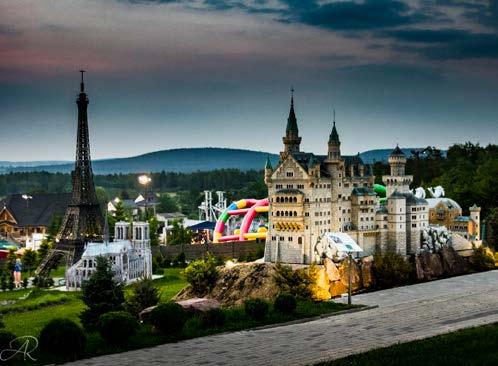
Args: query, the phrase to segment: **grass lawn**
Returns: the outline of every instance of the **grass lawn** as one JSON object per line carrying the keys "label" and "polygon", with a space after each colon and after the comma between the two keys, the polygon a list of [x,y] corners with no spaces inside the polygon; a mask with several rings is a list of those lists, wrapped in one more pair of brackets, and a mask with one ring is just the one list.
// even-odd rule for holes
{"label": "grass lawn", "polygon": [[[102,339],[98,333],[87,333],[87,344],[84,357],[88,357],[159,345],[164,343],[229,331],[241,330],[269,324],[274,324],[326,314],[348,309],[348,306],[331,302],[315,303],[311,301],[298,301],[297,310],[292,314],[283,315],[277,312],[270,305],[270,311],[264,319],[254,320],[245,313],[243,306],[234,307],[225,309],[225,321],[223,325],[216,327],[205,326],[199,315],[190,315],[181,333],[171,336],[160,335],[148,325],[142,325],[138,333],[132,337],[124,344],[117,346],[110,345]],[[18,299],[29,290],[9,291],[0,293],[0,299],[17,300],[16,304],[7,305],[18,308],[23,306],[42,304],[47,306],[32,310],[13,313],[6,313],[2,318],[5,325],[5,329],[12,332],[18,336],[27,335],[37,336],[45,324],[55,318],[67,318],[79,323],[79,315],[85,307],[79,296],[80,292],[67,292],[39,290],[25,300]],[[179,268],[169,268],[164,271],[165,277],[155,280],[161,295],[161,301],[167,301],[187,284]],[[42,364],[54,362],[49,356],[37,353],[38,362],[29,364]],[[48,306],[47,301],[55,301],[63,298],[64,304]],[[125,290],[125,297],[131,293],[132,289],[129,285]],[[22,364],[26,364],[26,361],[18,360]]]}
{"label": "grass lawn", "polygon": [[[79,296],[80,292],[69,292],[51,291],[43,290],[43,296],[31,297],[25,300],[18,299],[33,289],[22,289],[20,290],[0,292],[0,301],[5,300],[17,300],[14,305],[0,306],[0,312],[7,312],[8,308],[17,309],[26,306],[31,306],[37,303],[42,302],[55,301],[62,298],[66,299],[64,303],[60,305],[53,305],[21,313],[17,312],[4,314],[1,318],[5,325],[5,329],[19,336],[24,335],[38,335],[43,326],[54,318],[62,317],[71,319],[79,323],[79,314],[85,307]],[[175,268],[169,268],[165,270],[165,275],[162,279],[154,280],[161,294],[161,301],[165,301],[170,299],[178,292],[188,284],[180,273],[181,269]],[[129,285],[125,290],[125,294],[131,294],[131,288]]]}
{"label": "grass lawn", "polygon": [[363,365],[367,366],[412,365],[430,366],[443,365],[498,365],[498,323],[474,328],[471,328],[443,335],[375,350],[330,362],[319,364],[321,366],[328,366]]}

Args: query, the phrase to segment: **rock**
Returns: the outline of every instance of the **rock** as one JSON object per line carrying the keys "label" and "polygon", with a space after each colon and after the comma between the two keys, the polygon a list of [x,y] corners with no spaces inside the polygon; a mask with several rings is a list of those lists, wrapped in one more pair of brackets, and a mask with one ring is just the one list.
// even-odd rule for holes
{"label": "rock", "polygon": [[329,293],[330,283],[329,278],[325,267],[321,266],[316,268],[316,281],[314,285],[312,285],[312,298],[316,301],[320,301],[329,300],[331,297],[330,291]]}
{"label": "rock", "polygon": [[464,259],[459,255],[456,252],[453,248],[448,246],[444,246],[440,252],[444,274],[448,276],[460,275],[466,272],[466,264]]}
{"label": "rock", "polygon": [[345,285],[340,281],[335,281],[330,283],[329,292],[332,298],[333,297],[338,297],[342,295],[343,294],[348,292],[348,287]]}
{"label": "rock", "polygon": [[[338,268],[340,276],[340,280],[342,284],[348,287],[349,277],[349,259],[345,259],[340,263]],[[362,287],[360,271],[359,267],[354,259],[353,261],[352,266],[352,290],[355,291]]]}
{"label": "rock", "polygon": [[325,258],[324,261],[324,265],[329,281],[336,281],[340,280],[340,276],[339,271],[335,263],[329,258]]}
{"label": "rock", "polygon": [[424,252],[415,256],[415,266],[417,279],[424,281],[436,279],[444,274],[442,263],[439,255],[426,252]]}
{"label": "rock", "polygon": [[176,301],[181,306],[188,312],[194,313],[196,312],[200,313],[209,311],[210,310],[222,308],[220,302],[214,299],[200,298],[192,298],[186,300]]}
{"label": "rock", "polygon": [[[226,306],[241,305],[246,299],[253,298],[260,298],[272,301],[277,297],[279,290],[274,281],[275,265],[270,263],[243,263],[230,268],[225,267],[221,267],[217,281],[210,293],[205,296],[206,298],[218,300],[222,306]],[[179,292],[174,298],[175,301],[179,301],[199,297],[194,292],[190,286]]]}
{"label": "rock", "polygon": [[369,256],[361,259],[361,279],[362,285],[364,288],[368,288],[372,287],[374,283],[373,266],[373,256]]}
{"label": "rock", "polygon": [[143,310],[139,313],[139,319],[142,321],[146,322],[151,312],[155,309],[157,305],[156,305],[149,307]]}

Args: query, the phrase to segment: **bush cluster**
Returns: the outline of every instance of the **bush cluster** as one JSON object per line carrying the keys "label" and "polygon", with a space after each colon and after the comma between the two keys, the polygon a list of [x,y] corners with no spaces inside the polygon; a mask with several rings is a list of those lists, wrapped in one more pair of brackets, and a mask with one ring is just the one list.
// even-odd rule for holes
{"label": "bush cluster", "polygon": [[265,301],[256,297],[255,299],[249,299],[244,302],[244,310],[246,314],[250,317],[255,320],[261,320],[266,317],[269,311],[269,304]]}
{"label": "bush cluster", "polygon": [[52,354],[52,355],[65,360],[74,360],[83,353],[86,342],[86,337],[82,329],[74,322],[68,319],[57,318],[50,321],[42,330],[39,336],[40,349],[44,352]]}
{"label": "bush cluster", "polygon": [[184,275],[196,294],[203,296],[210,291],[215,284],[218,276],[218,272],[217,265],[215,257],[208,253],[204,259],[192,261],[187,267],[184,271]]}
{"label": "bush cluster", "polygon": [[132,294],[128,300],[126,307],[128,311],[136,316],[138,316],[141,311],[158,303],[160,298],[158,289],[157,288],[152,280],[148,278],[144,278],[134,284],[133,287]]}
{"label": "bush cluster", "polygon": [[490,270],[495,268],[495,259],[493,254],[490,249],[483,246],[478,246],[480,247],[475,248],[471,257],[470,258],[470,262],[475,270],[479,271],[483,271]]}
{"label": "bush cluster", "polygon": [[98,327],[99,332],[105,340],[112,344],[119,344],[125,342],[130,337],[135,334],[139,326],[138,321],[131,314],[125,311],[116,311],[112,312],[109,312],[102,315],[99,320]]}
{"label": "bush cluster", "polygon": [[8,330],[1,329],[0,332],[0,351],[6,349],[11,348],[11,343],[15,338],[16,340],[17,336],[11,332],[7,331]]}
{"label": "bush cluster", "polygon": [[212,309],[208,311],[201,314],[200,319],[201,317],[202,326],[207,329],[212,328],[221,327],[224,325],[225,321],[226,318],[225,313],[222,309]]}
{"label": "bush cluster", "polygon": [[187,316],[185,310],[181,306],[174,302],[166,302],[160,304],[155,308],[151,312],[148,321],[158,330],[162,333],[167,334],[175,334],[179,333],[182,329],[186,321]]}
{"label": "bush cluster", "polygon": [[275,300],[274,305],[274,309],[278,312],[282,313],[283,314],[292,314],[295,310],[297,306],[297,301],[294,295],[293,295],[289,293],[280,293]]}
{"label": "bush cluster", "polygon": [[394,251],[388,251],[384,254],[378,253],[374,254],[373,271],[376,286],[379,288],[388,288],[407,284],[410,280],[413,270],[412,265],[400,254]]}
{"label": "bush cluster", "polygon": [[312,277],[308,271],[304,270],[293,270],[290,266],[277,263],[275,267],[275,271],[274,280],[281,292],[291,294],[298,298],[307,299],[311,298],[311,288],[314,282]]}

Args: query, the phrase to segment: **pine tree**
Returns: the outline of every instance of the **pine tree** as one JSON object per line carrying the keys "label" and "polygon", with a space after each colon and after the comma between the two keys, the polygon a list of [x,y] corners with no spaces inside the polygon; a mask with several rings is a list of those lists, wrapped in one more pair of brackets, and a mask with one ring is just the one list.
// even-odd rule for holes
{"label": "pine tree", "polygon": [[94,329],[101,315],[110,311],[116,311],[123,310],[123,305],[125,301],[123,289],[122,285],[114,280],[110,262],[106,257],[96,257],[96,269],[89,279],[82,284],[82,299],[87,307],[80,315],[81,322],[86,329]]}

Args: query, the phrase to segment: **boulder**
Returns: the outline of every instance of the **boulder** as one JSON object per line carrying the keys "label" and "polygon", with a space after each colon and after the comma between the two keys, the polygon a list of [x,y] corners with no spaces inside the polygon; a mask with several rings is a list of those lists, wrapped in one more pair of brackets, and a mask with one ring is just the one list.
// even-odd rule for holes
{"label": "boulder", "polygon": [[[352,271],[351,269],[352,277],[351,276],[352,283],[352,291],[358,290],[362,288],[361,274],[360,269],[356,261],[354,259],[352,262]],[[340,276],[340,280],[342,284],[348,287],[349,279],[349,259],[345,259],[339,264],[338,268]]]}
{"label": "boulder", "polygon": [[329,278],[326,270],[324,266],[320,266],[316,268],[316,282],[312,286],[312,298],[316,301],[320,301],[329,300],[331,297],[330,291],[329,293],[330,283]]}
{"label": "boulder", "polygon": [[443,246],[440,253],[443,269],[445,275],[450,276],[458,275],[466,273],[466,263],[463,257],[457,254],[453,248],[449,246]]}
{"label": "boulder", "polygon": [[361,259],[361,279],[362,285],[364,288],[368,288],[372,287],[374,283],[373,264],[373,256],[369,256]]}
{"label": "boulder", "polygon": [[417,279],[422,281],[426,281],[436,279],[444,274],[443,266],[439,255],[427,252],[423,252],[415,256],[415,267]]}
{"label": "boulder", "polygon": [[335,281],[330,283],[329,292],[332,298],[333,297],[338,297],[342,295],[343,294],[348,292],[348,288],[346,284],[345,286],[341,281]]}
{"label": "boulder", "polygon": [[324,261],[324,265],[329,281],[336,281],[340,280],[340,276],[339,271],[335,263],[329,258],[325,258]]}
{"label": "boulder", "polygon": [[[275,269],[275,265],[270,263],[245,263],[230,267],[221,267],[219,273],[218,279],[212,290],[205,297],[211,299],[215,299],[223,306],[241,305],[246,299],[253,298],[262,298],[272,301],[277,297],[279,290],[274,281]],[[189,285],[174,297],[174,301],[179,301],[199,297]]]}
{"label": "boulder", "polygon": [[155,306],[151,306],[143,310],[139,313],[139,319],[142,321],[146,322],[147,320],[147,319],[152,311],[153,310],[155,309],[157,305],[153,305]]}
{"label": "boulder", "polygon": [[200,298],[193,298],[185,300],[177,301],[177,303],[184,308],[187,312],[194,313],[201,313],[209,311],[215,309],[221,309],[221,305],[220,302],[214,299]]}

